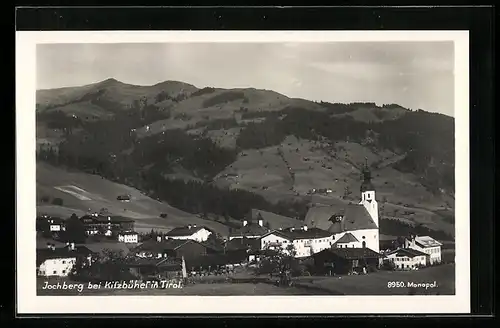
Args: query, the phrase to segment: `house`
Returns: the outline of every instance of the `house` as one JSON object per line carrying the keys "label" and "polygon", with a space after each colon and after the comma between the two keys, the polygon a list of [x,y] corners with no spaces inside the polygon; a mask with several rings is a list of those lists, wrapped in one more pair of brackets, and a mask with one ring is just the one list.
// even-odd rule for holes
{"label": "house", "polygon": [[333,241],[336,242],[348,233],[352,235],[345,238],[352,240],[356,239],[355,246],[368,248],[378,253],[380,249],[379,242],[379,223],[378,206],[375,195],[375,189],[371,181],[371,174],[366,163],[363,172],[364,180],[360,188],[361,196],[361,201],[357,204],[351,204],[340,206],[336,206],[317,204],[309,209],[306,215],[305,222],[307,226],[314,227],[330,232],[333,236]]}
{"label": "house", "polygon": [[391,251],[385,254],[387,261],[394,263],[395,269],[406,270],[410,270],[415,269],[421,266],[426,266],[428,261],[429,255],[417,250],[409,248],[399,248],[399,249]]}
{"label": "house", "polygon": [[245,250],[249,249],[256,250],[260,250],[261,248],[260,243],[260,239],[258,238],[248,238],[244,237],[242,238],[235,238],[231,240],[226,241],[223,245],[225,251],[239,250],[243,249]]}
{"label": "house", "polygon": [[87,247],[77,247],[73,244],[70,244],[65,247],[57,248],[52,244],[48,244],[46,248],[36,250],[37,276],[56,276],[63,277],[68,276],[79,258],[85,258],[90,261],[93,253]]}
{"label": "house", "polygon": [[119,242],[128,243],[138,243],[139,241],[139,236],[137,232],[131,231],[125,231],[127,232],[122,232],[118,233],[118,240]]}
{"label": "house", "polygon": [[368,272],[372,269],[377,268],[381,265],[383,257],[384,256],[368,248],[330,248],[332,249],[327,249],[312,255],[314,262],[314,268],[315,274],[347,274],[351,272]]}
{"label": "house", "polygon": [[231,232],[229,236],[229,240],[240,238],[259,238],[266,234],[270,230],[264,227],[264,221],[261,219],[257,221],[253,221],[244,220],[240,228],[236,230]]}
{"label": "house", "polygon": [[411,236],[405,240],[404,244],[405,248],[410,248],[424,253],[429,255],[429,263],[430,265],[438,263],[441,263],[442,259],[441,254],[441,248],[442,244],[429,236]]}
{"label": "house", "polygon": [[145,258],[155,258],[159,259],[164,258],[182,258],[183,255],[186,259],[208,254],[211,254],[216,252],[213,248],[209,247],[205,244],[200,243],[194,240],[184,240],[170,239],[164,240],[159,236],[157,240],[148,240],[131,251],[136,257]]}
{"label": "house", "polygon": [[347,233],[346,233],[332,245],[335,248],[362,248],[362,244],[354,235],[349,232]]}
{"label": "house", "polygon": [[197,226],[195,223],[194,225],[190,225],[183,227],[178,227],[168,232],[165,236],[167,239],[188,240],[192,240],[200,242],[205,242],[212,233],[212,231],[202,226]]}
{"label": "house", "polygon": [[117,195],[117,200],[124,202],[129,202],[131,200],[131,196],[129,195],[119,195],[118,197]]}
{"label": "house", "polygon": [[271,249],[276,250],[280,249],[288,252],[291,244],[296,252],[296,257],[306,257],[331,247],[333,243],[332,233],[318,228],[309,228],[304,225],[301,229],[293,228],[272,231],[260,238],[261,245],[261,249]]}
{"label": "house", "polygon": [[134,220],[127,218],[119,216],[114,216],[102,215],[95,213],[91,214],[82,216],[80,219],[84,225],[88,235],[103,234],[109,236],[122,231],[134,231]]}

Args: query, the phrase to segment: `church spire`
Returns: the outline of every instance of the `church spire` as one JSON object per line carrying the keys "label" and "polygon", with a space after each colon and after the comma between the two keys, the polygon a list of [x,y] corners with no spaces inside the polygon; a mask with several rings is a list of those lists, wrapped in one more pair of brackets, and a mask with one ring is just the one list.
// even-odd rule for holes
{"label": "church spire", "polygon": [[361,192],[370,191],[374,191],[374,188],[371,182],[371,173],[370,169],[368,165],[368,160],[365,156],[365,164],[362,170],[363,178],[363,182],[361,185]]}

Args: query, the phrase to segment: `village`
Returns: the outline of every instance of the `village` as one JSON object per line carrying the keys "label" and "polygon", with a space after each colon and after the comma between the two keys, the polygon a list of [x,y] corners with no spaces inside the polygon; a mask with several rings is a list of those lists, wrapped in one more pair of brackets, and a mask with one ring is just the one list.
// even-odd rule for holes
{"label": "village", "polygon": [[[380,271],[398,271],[403,272],[423,270],[442,263],[442,243],[429,236],[410,235],[382,238],[379,232],[379,211],[368,165],[363,170],[364,180],[360,186],[360,203],[346,205],[342,207],[318,204],[311,206],[301,226],[270,229],[265,219],[276,214],[257,209],[252,210],[242,221],[240,229],[234,229],[224,237],[207,227],[193,224],[177,227],[166,233],[153,230],[147,234],[134,231],[134,220],[106,213],[105,209],[99,212],[91,212],[80,217],[74,214],[69,218],[61,218],[45,215],[37,216],[37,275],[41,282],[53,277],[69,281],[144,281],[172,279],[182,281],[184,285],[200,283],[210,278],[227,283],[235,282],[239,279],[249,281],[258,277],[284,288],[291,287],[300,277],[333,277],[340,278],[353,275],[372,275]],[[120,196],[121,200],[128,201],[127,196]]]}

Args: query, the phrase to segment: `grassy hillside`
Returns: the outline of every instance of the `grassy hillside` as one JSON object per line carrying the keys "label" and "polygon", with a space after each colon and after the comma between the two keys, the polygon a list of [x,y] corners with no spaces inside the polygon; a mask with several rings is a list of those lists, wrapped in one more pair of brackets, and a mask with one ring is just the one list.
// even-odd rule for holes
{"label": "grassy hillside", "polygon": [[[393,104],[381,106],[371,103],[339,104],[292,99],[269,90],[198,88],[185,83],[169,81],[152,86],[134,86],[111,79],[88,86],[37,91],[37,141],[39,145],[39,160],[101,176],[124,185],[132,186],[155,198],[159,198],[184,211],[194,213],[208,213],[242,219],[246,211],[255,207],[289,216],[300,216],[307,209],[303,206],[309,202],[336,203],[357,202],[359,198],[360,168],[367,158],[372,168],[380,209],[384,218],[419,224],[454,234],[454,118],[422,111],[412,111]],[[331,193],[310,195],[311,189],[330,189]],[[181,198],[171,190],[184,193]],[[235,203],[246,203],[240,206],[228,205]],[[144,213],[135,208],[131,212]]]}
{"label": "grassy hillside", "polygon": [[[111,214],[128,217],[136,220],[136,226],[139,231],[149,231],[153,228],[167,231],[175,227],[190,224],[204,225],[215,230],[220,234],[227,235],[229,229],[226,225],[208,220],[204,220],[192,214],[181,211],[167,204],[151,198],[134,188],[125,185],[112,182],[96,175],[62,169],[43,163],[37,163],[37,197],[38,213],[43,214],[55,215],[67,218],[73,213],[80,215],[90,211],[97,211],[106,208]],[[127,194],[131,196],[131,202],[121,202],[116,199],[118,195]],[[56,198],[60,198],[63,202],[61,206],[55,206],[50,203]],[[167,218],[160,218],[161,213],[169,214]]]}

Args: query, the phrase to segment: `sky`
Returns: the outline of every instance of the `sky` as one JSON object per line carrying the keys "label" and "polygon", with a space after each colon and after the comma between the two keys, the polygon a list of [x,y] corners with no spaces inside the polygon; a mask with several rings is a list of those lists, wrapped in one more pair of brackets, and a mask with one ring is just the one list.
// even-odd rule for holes
{"label": "sky", "polygon": [[113,78],[125,83],[140,85],[150,85],[169,80],[182,81],[199,87],[240,88],[249,87],[272,90],[290,97],[319,101],[347,103],[354,102],[374,102],[380,105],[395,103],[414,110],[419,109],[454,116],[454,42],[413,42],[404,42],[254,43],[176,43],[54,44],[37,45],[37,89],[45,89],[83,85]]}

